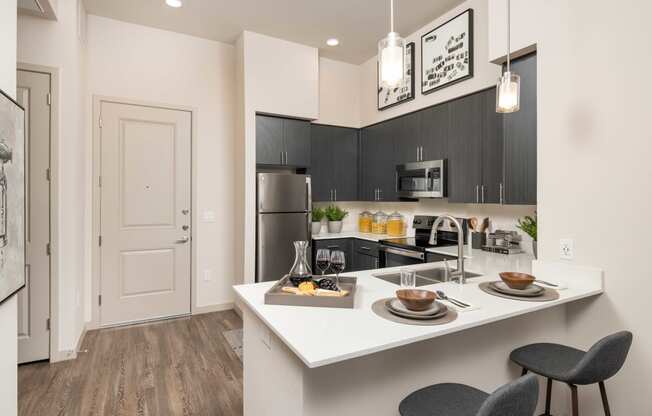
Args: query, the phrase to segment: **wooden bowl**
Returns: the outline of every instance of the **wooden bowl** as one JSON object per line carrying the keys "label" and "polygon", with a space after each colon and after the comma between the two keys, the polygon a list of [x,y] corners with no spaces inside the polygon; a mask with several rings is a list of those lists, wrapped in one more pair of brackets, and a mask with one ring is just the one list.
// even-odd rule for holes
{"label": "wooden bowl", "polygon": [[503,272],[498,275],[509,288],[517,290],[524,290],[529,286],[535,281],[535,277],[531,275],[523,273],[511,272]]}
{"label": "wooden bowl", "polygon": [[427,290],[411,289],[401,289],[396,291],[396,296],[400,301],[408,310],[417,311],[423,311],[428,309],[433,303],[437,297],[435,293]]}

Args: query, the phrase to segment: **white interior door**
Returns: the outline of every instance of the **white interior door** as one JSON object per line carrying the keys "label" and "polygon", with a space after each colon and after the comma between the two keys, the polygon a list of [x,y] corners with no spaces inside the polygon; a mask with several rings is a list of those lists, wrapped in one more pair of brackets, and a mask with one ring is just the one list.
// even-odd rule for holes
{"label": "white interior door", "polygon": [[191,238],[191,112],[102,101],[101,106],[101,288],[100,320],[103,326],[181,315],[190,313]]}
{"label": "white interior door", "polygon": [[50,74],[19,70],[17,74],[17,101],[26,109],[26,167],[25,171],[26,187],[26,287],[18,293],[18,363],[48,359],[50,355],[50,333],[49,329],[50,307],[50,261],[48,252],[50,239],[50,189],[49,185],[50,149],[50,108],[48,96],[50,92]]}

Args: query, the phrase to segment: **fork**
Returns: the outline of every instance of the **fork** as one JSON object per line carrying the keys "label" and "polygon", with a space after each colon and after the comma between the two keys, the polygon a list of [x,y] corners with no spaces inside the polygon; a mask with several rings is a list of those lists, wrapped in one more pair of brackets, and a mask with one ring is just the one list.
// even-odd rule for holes
{"label": "fork", "polygon": [[443,299],[441,300],[446,300],[450,302],[459,307],[464,308],[470,307],[471,305],[465,303],[459,300],[452,298],[448,297],[443,291],[439,290],[436,291],[436,292],[439,298]]}

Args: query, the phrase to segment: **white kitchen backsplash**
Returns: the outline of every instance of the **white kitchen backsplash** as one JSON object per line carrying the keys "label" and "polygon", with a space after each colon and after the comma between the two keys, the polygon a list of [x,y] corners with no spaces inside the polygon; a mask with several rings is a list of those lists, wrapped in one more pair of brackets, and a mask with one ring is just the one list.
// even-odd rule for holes
{"label": "white kitchen backsplash", "polygon": [[[387,214],[397,211],[406,217],[408,235],[413,235],[414,231],[411,227],[414,215],[437,215],[448,214],[458,217],[465,218],[476,217],[480,222],[487,216],[490,220],[490,232],[498,229],[515,230],[523,237],[522,246],[525,251],[532,253],[532,239],[516,227],[517,220],[527,215],[534,215],[536,207],[527,205],[467,204],[450,204],[446,200],[429,199],[416,202],[338,202],[334,204],[348,211],[349,215],[344,219],[343,231],[357,231],[358,214],[366,210],[372,213],[382,210]],[[317,207],[325,207],[331,204],[321,202],[313,204]]]}

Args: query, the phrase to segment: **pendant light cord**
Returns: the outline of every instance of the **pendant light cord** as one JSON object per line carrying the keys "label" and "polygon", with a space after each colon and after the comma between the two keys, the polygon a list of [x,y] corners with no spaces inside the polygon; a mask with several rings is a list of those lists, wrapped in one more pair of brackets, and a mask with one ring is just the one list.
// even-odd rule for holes
{"label": "pendant light cord", "polygon": [[390,0],[390,16],[391,28],[391,32],[394,32],[394,4],[393,0]]}
{"label": "pendant light cord", "polygon": [[510,72],[510,62],[511,46],[510,42],[511,34],[511,0],[507,0],[507,34],[507,72]]}

